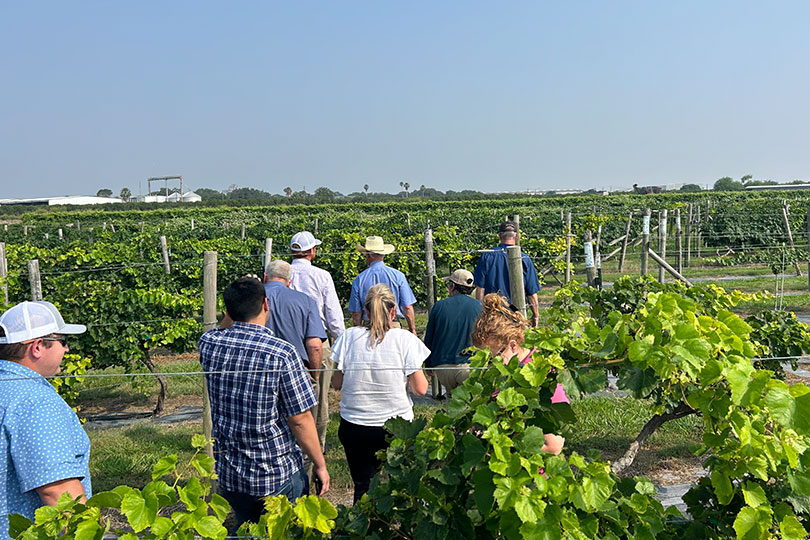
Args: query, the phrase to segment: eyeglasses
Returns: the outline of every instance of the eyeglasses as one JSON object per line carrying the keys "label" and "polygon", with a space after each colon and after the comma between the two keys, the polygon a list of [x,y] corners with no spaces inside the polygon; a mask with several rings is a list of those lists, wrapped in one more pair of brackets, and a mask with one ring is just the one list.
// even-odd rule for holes
{"label": "eyeglasses", "polygon": [[58,342],[64,347],[67,347],[67,338],[63,336],[64,337],[43,337],[42,339],[43,341]]}

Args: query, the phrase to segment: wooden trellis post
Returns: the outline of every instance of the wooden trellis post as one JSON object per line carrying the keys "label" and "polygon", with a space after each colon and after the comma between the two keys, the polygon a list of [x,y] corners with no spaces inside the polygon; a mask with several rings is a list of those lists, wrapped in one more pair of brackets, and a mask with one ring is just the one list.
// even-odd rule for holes
{"label": "wooden trellis post", "polygon": [[512,304],[517,307],[524,317],[526,316],[526,302],[523,275],[522,255],[520,246],[514,245],[507,246],[507,255],[509,278],[511,298]]}
{"label": "wooden trellis post", "polygon": [[619,273],[623,273],[626,254],[627,247],[630,240],[630,232],[633,213],[631,210],[628,215],[625,231],[625,235],[622,241],[621,253],[620,256],[618,270]]}
{"label": "wooden trellis post", "polygon": [[0,242],[0,281],[2,281],[2,289],[3,293],[4,305],[8,305],[8,286],[6,282],[7,274],[7,263],[5,251],[5,242]]}
{"label": "wooden trellis post", "polygon": [[[203,274],[203,294],[204,298],[203,315],[203,330],[207,331],[216,327],[217,323],[217,315],[216,311],[217,299],[217,271],[218,255],[216,251],[204,251]],[[212,423],[210,397],[208,390],[207,379],[209,375],[204,375],[203,394],[203,427],[205,438],[210,439],[212,435]],[[209,444],[205,450],[207,455],[211,458],[214,458],[213,447]]]}
{"label": "wooden trellis post", "polygon": [[[658,233],[659,245],[659,253],[662,259],[666,260],[667,242],[667,232],[668,210],[664,209],[659,212],[659,229]],[[658,278],[659,283],[665,283],[665,271],[664,267],[659,265]]]}
{"label": "wooden trellis post", "polygon": [[[782,208],[784,220],[789,242],[791,248],[795,253],[795,246],[789,221],[789,206],[786,200],[783,200]],[[802,276],[802,272],[797,259],[794,263],[796,271],[796,276]]]}
{"label": "wooden trellis post", "polygon": [[169,258],[166,236],[160,236],[161,249],[164,267],[166,273],[169,274],[171,273]]}
{"label": "wooden trellis post", "polygon": [[675,226],[676,256],[676,268],[679,273],[683,274],[683,233],[682,229],[680,208],[676,209]]}
{"label": "wooden trellis post", "polygon": [[38,259],[28,260],[28,269],[30,288],[32,301],[39,301],[43,299],[42,294],[42,289],[41,285],[39,263]]}
{"label": "wooden trellis post", "polygon": [[693,206],[690,202],[688,208],[688,215],[686,225],[686,230],[685,234],[686,238],[686,267],[690,267],[691,263],[692,232],[693,214]]}
{"label": "wooden trellis post", "polygon": [[592,287],[596,285],[596,271],[594,253],[592,238],[592,232],[588,230],[584,232],[583,244],[585,259],[586,273],[588,286]]}
{"label": "wooden trellis post", "polygon": [[567,285],[571,280],[571,212],[567,212],[566,215],[565,230],[566,240],[565,263],[565,272],[564,281]]}
{"label": "wooden trellis post", "polygon": [[649,249],[650,227],[651,209],[647,207],[643,219],[641,253],[641,267],[640,272],[642,276],[647,274],[648,265]]}

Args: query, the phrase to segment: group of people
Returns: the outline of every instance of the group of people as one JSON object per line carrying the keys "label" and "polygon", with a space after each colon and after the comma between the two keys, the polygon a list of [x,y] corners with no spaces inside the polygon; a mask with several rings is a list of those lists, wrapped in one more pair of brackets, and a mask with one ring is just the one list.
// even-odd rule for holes
{"label": "group of people", "polygon": [[[505,249],[517,241],[516,224],[507,221],[499,227],[500,245],[483,253],[473,273],[460,268],[445,279],[450,297],[436,303],[429,315],[424,342],[417,337],[414,316],[415,297],[403,273],[386,265],[384,259],[395,247],[372,235],[358,249],[365,256],[367,268],[353,280],[348,307],[353,325],[347,329],[331,275],[312,264],[321,241],[305,230],[292,236],[292,263],[275,259],[266,265],[263,280],[253,275],[235,280],[222,293],[226,312],[219,328],[203,333],[197,345],[211,403],[216,468],[222,493],[237,516],[234,530],[244,521],[256,521],[263,510],[262,497],[283,494],[292,500],[309,493],[311,477],[319,496],[329,491],[330,478],[324,457],[329,385],[341,391],[339,439],[345,450],[357,501],[369,488],[369,483],[379,466],[376,453],[387,446],[384,422],[393,417],[414,418],[410,392],[423,396],[429,387],[424,369],[434,373],[449,392],[469,377],[470,346],[487,347],[506,362],[515,356],[527,361],[533,352],[523,349],[523,335],[530,322],[511,305]],[[32,517],[37,506],[52,504],[65,490],[74,496],[90,496],[89,442],[75,414],[44,378],[58,372],[62,357],[68,350],[67,335],[85,332],[85,326],[65,324],[56,307],[46,302],[24,302],[0,314],[0,379],[19,378],[22,383],[0,386],[0,407],[6,463],[0,495],[0,530],[8,530],[7,514],[17,512]],[[532,260],[524,256],[524,286],[532,311],[531,324],[537,324],[539,284]],[[542,450],[559,453],[563,440],[548,433]],[[561,386],[553,399],[566,400]]]}
{"label": "group of people", "polygon": [[[203,370],[215,374],[207,378],[221,491],[235,511],[237,523],[257,520],[262,510],[262,496],[285,493],[290,499],[309,493],[309,478],[313,479],[318,495],[328,491],[331,482],[324,457],[329,385],[341,391],[338,437],[344,448],[354,486],[355,503],[367,491],[379,464],[376,453],[387,446],[386,420],[394,418],[414,419],[410,394],[423,395],[429,387],[427,376],[435,374],[449,392],[469,377],[470,346],[487,347],[507,361],[516,355],[530,356],[532,351],[521,349],[522,336],[530,321],[511,308],[506,249],[518,241],[515,223],[505,222],[499,228],[500,245],[483,253],[474,273],[459,268],[446,278],[449,297],[437,303],[430,312],[424,342],[417,337],[414,316],[415,297],[403,273],[385,264],[385,257],[395,250],[380,237],[372,235],[356,248],[365,256],[367,268],[353,280],[348,305],[352,326],[347,329],[331,275],[312,264],[321,241],[305,230],[291,238],[292,264],[278,259],[267,264],[262,281],[251,275],[234,281],[223,294],[227,313],[220,328],[203,334],[198,344]],[[524,257],[524,285],[535,325],[538,314],[536,295],[540,285],[531,259]],[[560,452],[562,440],[548,434],[544,451]]]}

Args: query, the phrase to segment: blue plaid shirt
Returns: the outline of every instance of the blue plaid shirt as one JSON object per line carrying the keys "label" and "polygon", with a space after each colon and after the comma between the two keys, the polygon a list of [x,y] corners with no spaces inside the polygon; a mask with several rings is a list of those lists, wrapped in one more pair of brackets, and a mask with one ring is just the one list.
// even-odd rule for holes
{"label": "blue plaid shirt", "polygon": [[302,456],[287,422],[288,418],[309,410],[318,403],[308,375],[300,358],[292,345],[273,336],[271,331],[262,326],[235,321],[230,328],[209,330],[198,341],[201,365],[205,371],[254,371],[237,373],[214,373],[205,375],[211,402],[216,470],[221,484],[226,490],[256,496],[275,495],[292,474],[303,467]]}

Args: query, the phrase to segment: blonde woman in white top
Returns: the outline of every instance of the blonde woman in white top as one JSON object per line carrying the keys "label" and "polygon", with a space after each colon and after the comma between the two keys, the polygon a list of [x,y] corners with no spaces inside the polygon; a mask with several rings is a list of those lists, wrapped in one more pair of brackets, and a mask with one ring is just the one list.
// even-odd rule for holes
{"label": "blonde woman in white top", "polygon": [[382,426],[390,418],[401,417],[407,420],[413,420],[412,401],[407,391],[424,396],[429,385],[421,369],[430,352],[416,336],[408,331],[392,327],[392,322],[396,316],[396,299],[385,284],[377,284],[368,291],[364,306],[370,326],[348,328],[334,343],[331,354],[338,365],[332,380],[333,387],[341,390],[339,438],[344,447],[354,486],[354,501],[357,502],[368,489],[370,481],[380,466],[375,454],[388,446],[386,439],[387,433]]}

